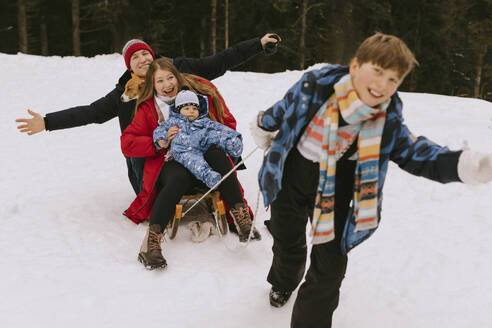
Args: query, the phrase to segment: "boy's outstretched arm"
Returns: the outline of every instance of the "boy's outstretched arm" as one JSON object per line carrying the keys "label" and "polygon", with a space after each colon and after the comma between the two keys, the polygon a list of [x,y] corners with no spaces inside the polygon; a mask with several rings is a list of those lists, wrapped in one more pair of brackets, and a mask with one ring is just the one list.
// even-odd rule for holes
{"label": "boy's outstretched arm", "polygon": [[396,138],[395,143],[390,154],[390,159],[396,163],[399,167],[412,174],[417,176],[421,176],[441,183],[456,182],[460,182],[461,180],[458,174],[458,163],[462,151],[452,151],[445,147],[441,146],[422,136],[417,137],[413,136],[406,125],[400,122],[396,128]]}
{"label": "boy's outstretched arm", "polygon": [[477,152],[469,150],[463,150],[458,162],[458,174],[462,182],[474,185],[483,183],[487,183],[492,181],[492,154],[484,154]]}
{"label": "boy's outstretched arm", "polygon": [[492,154],[484,154],[472,151],[468,149],[456,151],[452,151],[445,147],[438,145],[426,138],[422,136],[415,138],[404,124],[400,124],[395,145],[390,155],[391,160],[395,162],[403,169],[412,174],[425,177],[429,179],[443,183],[452,182],[461,182],[474,185],[492,181]]}

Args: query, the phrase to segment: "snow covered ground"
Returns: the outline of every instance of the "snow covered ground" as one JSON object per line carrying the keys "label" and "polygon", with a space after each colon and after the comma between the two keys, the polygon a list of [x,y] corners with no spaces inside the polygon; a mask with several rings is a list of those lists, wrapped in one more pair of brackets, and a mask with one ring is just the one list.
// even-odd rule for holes
{"label": "snow covered ground", "polygon": [[[288,327],[295,294],[282,309],[271,308],[268,302],[269,285],[265,280],[271,260],[271,240],[262,223],[269,216],[261,206],[256,224],[263,235],[262,242],[253,242],[245,249],[230,235],[223,241],[215,236],[200,244],[191,243],[189,230],[181,228],[176,239],[162,245],[169,265],[165,271],[147,271],[135,259],[147,226],[134,224],[120,214],[134,198],[120,150],[117,119],[104,124],[28,136],[17,132],[15,118],[27,117],[26,108],[43,113],[88,103],[111,90],[125,67],[120,55],[97,56],[93,58],[51,57],[0,54],[0,146],[1,152],[0,191],[0,327],[256,327]],[[383,219],[379,230],[373,237],[350,253],[348,271],[342,287],[340,306],[334,317],[334,327],[490,327],[492,302],[492,217],[492,184],[473,187],[456,183],[444,185],[411,176],[391,163],[385,188]],[[484,101],[426,94],[402,93],[406,121],[413,132],[455,149],[467,139],[472,149],[492,153],[492,103]],[[292,71],[275,74],[230,72],[215,81],[239,123],[238,130],[243,133],[246,154],[255,147],[248,133],[248,123],[258,111],[274,103],[303,72]],[[248,170],[238,174],[253,207],[258,192],[256,178],[262,155],[259,150],[247,160]]]}

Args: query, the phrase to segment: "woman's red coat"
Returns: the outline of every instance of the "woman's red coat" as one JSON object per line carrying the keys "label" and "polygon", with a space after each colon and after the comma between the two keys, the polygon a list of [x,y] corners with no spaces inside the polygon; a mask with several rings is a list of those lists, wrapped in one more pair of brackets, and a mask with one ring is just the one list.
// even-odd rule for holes
{"label": "woman's red coat", "polygon": [[[140,105],[131,123],[123,132],[121,138],[121,146],[123,154],[127,157],[146,157],[143,175],[143,183],[142,190],[124,213],[129,219],[136,223],[140,223],[144,220],[149,219],[156,196],[155,183],[165,160],[166,149],[157,150],[153,143],[153,133],[158,124],[158,116],[153,97]],[[219,97],[224,109],[224,115],[223,120],[225,125],[235,130],[236,128],[236,121],[225,104],[224,100],[219,93]],[[209,109],[209,113],[218,121],[215,107],[214,107],[211,96],[208,96]],[[199,81],[215,88],[214,84],[204,79]]]}

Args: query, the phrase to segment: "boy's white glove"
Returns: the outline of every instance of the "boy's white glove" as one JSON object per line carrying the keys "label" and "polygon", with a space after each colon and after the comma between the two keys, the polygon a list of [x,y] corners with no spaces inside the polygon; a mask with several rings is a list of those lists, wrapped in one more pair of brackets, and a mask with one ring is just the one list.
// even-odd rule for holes
{"label": "boy's white glove", "polygon": [[487,155],[472,151],[465,149],[460,156],[458,162],[458,175],[462,182],[473,185],[484,183],[492,181],[492,154]]}
{"label": "boy's white glove", "polygon": [[[264,150],[269,148],[271,144],[277,133],[278,132],[272,132],[264,130],[258,126],[259,117],[255,117],[255,119],[254,120],[250,122],[249,127],[250,125],[250,132],[253,137],[255,144],[260,148]],[[263,113],[259,113],[258,116],[259,116]]]}

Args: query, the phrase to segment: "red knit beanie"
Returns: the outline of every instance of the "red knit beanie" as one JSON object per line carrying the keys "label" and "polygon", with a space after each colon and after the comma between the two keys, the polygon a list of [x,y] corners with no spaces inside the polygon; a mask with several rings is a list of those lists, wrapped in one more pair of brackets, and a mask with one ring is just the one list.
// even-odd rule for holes
{"label": "red knit beanie", "polygon": [[130,59],[133,53],[140,50],[146,50],[150,52],[153,58],[154,59],[155,59],[155,55],[154,53],[148,44],[141,40],[137,39],[133,39],[129,41],[128,41],[123,48],[122,53],[123,56],[125,61],[126,66],[129,71],[131,71],[130,63]]}

